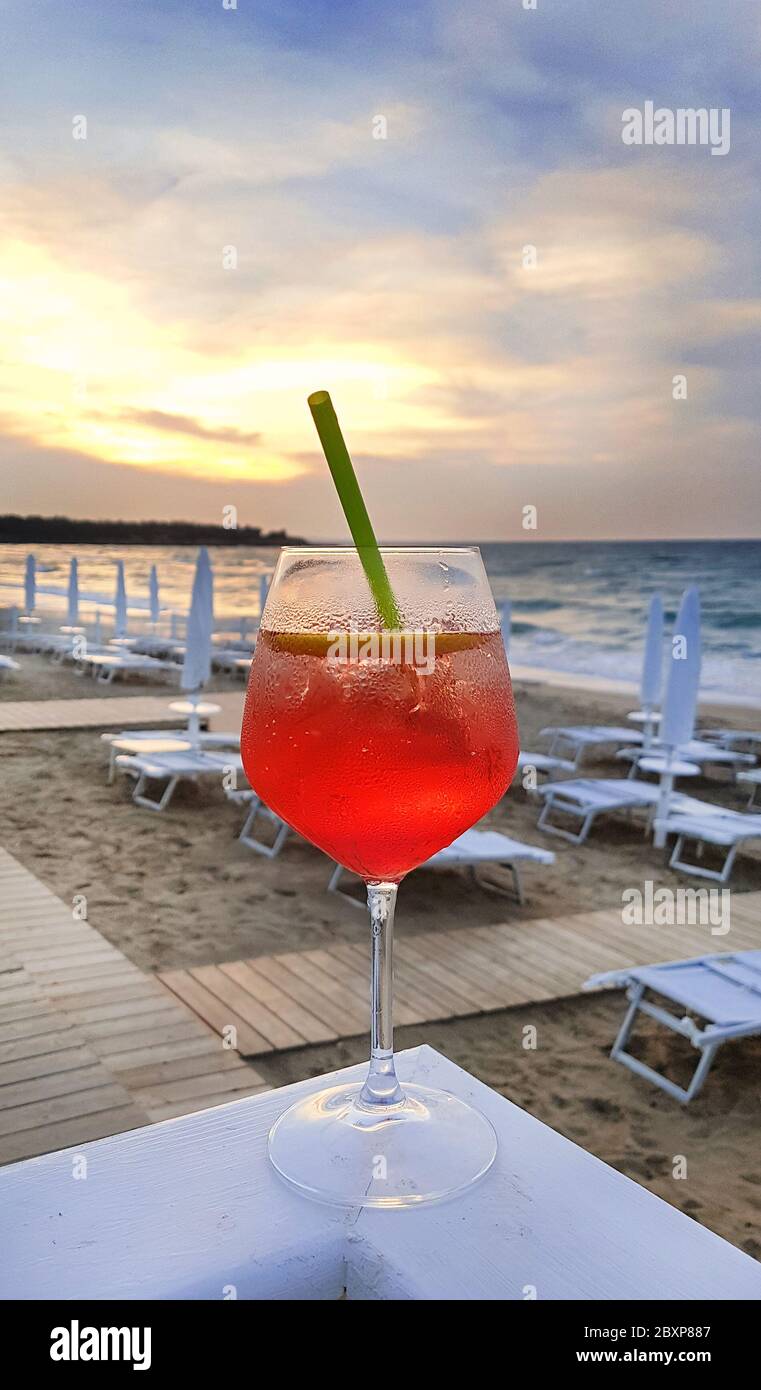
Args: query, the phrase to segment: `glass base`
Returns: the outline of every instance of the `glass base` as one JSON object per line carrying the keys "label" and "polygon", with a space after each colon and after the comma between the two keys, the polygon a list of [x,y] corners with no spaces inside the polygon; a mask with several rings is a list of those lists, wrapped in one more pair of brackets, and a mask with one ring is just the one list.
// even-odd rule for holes
{"label": "glass base", "polygon": [[297,1102],[281,1115],[270,1132],[268,1149],[271,1162],[281,1177],[304,1196],[333,1205],[397,1208],[441,1200],[462,1192],[483,1177],[495,1160],[497,1138],[491,1123],[479,1112],[448,1092],[412,1084],[404,1087],[404,1100],[399,1104],[367,1107],[359,1102],[362,1083],[332,1087]]}

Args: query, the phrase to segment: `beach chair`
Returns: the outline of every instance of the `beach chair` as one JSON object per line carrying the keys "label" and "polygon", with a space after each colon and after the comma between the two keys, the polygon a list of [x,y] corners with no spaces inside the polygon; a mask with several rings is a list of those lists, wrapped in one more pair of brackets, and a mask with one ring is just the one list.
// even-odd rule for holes
{"label": "beach chair", "polygon": [[[201,778],[210,776],[220,778],[227,772],[243,773],[241,758],[232,751],[228,753],[198,750],[154,755],[125,754],[116,757],[115,764],[117,770],[131,776],[136,780],[131,799],[136,805],[155,812],[163,812],[169,805],[178,784],[184,780],[196,782]],[[148,796],[146,789],[151,782],[165,783],[164,790],[159,798]]]}
{"label": "beach chair", "polygon": [[[277,857],[291,832],[291,827],[269,808],[252,789],[231,789],[226,792],[227,799],[237,806],[247,806],[247,813],[238,838],[240,842],[257,853],[269,858]],[[274,826],[275,832],[274,841],[268,842],[260,839],[252,833],[257,819],[267,821],[270,826]]]}
{"label": "beach chair", "polygon": [[[675,805],[662,823],[667,834],[677,835],[669,863],[670,867],[695,877],[705,878],[724,884],[729,880],[738,850],[746,842],[761,837],[761,816],[729,810],[706,803],[698,803],[702,809],[698,814],[691,813],[689,806],[681,808]],[[709,869],[702,861],[703,849],[709,844],[727,850],[720,869]],[[692,863],[685,858],[685,846],[688,842],[696,845],[696,859]]]}
{"label": "beach chair", "polygon": [[572,760],[573,769],[577,770],[586,751],[593,748],[624,745],[643,742],[644,735],[625,727],[588,725],[590,726],[547,726],[540,731],[540,737],[546,737],[550,739],[548,755],[567,756]]}
{"label": "beach chair", "polygon": [[[748,768],[756,765],[756,759],[753,754],[729,750],[707,741],[693,739],[676,749],[676,756],[680,759],[685,759],[705,769],[711,766],[726,766],[734,776],[739,776],[738,769],[742,767]],[[658,739],[652,741],[648,753],[643,753],[642,748],[636,747],[620,749],[616,754],[616,758],[631,763],[630,777],[636,775],[638,762],[644,757],[655,756],[666,751]]]}
{"label": "beach chair", "polygon": [[166,728],[162,726],[152,729],[134,730],[130,729],[119,732],[108,731],[100,735],[101,741],[109,745],[110,752],[108,776],[108,782],[113,783],[117,758],[120,754],[118,743],[124,740],[133,740],[182,739],[202,749],[221,749],[228,748],[239,753],[240,745],[240,736],[236,733],[210,733],[202,731],[192,735],[186,724],[180,728]]}
{"label": "beach chair", "polygon": [[[485,882],[477,877],[479,868],[489,865],[510,870],[514,892],[518,902],[523,905],[524,898],[518,865],[528,862],[545,865],[554,864],[555,856],[549,851],[514,840],[498,831],[470,829],[418,867],[428,869],[467,868],[475,882],[496,892],[504,892],[500,885]],[[360,900],[340,887],[343,876],[349,872],[337,863],[328,882],[328,891],[335,893],[357,906],[365,906]]]}
{"label": "beach chair", "polygon": [[[609,1056],[686,1105],[701,1090],[718,1048],[725,1042],[761,1033],[761,950],[721,954],[641,967],[635,966],[594,975],[582,986],[586,990],[603,986],[626,987],[629,1005]],[[688,1086],[684,1089],[625,1050],[638,1014],[643,1013],[684,1037],[699,1051],[700,1057]],[[646,998],[648,990],[685,1010],[681,1016]],[[698,1024],[689,1014],[697,1015],[704,1023]]]}
{"label": "beach chair", "polygon": [[231,675],[247,678],[251,667],[252,656],[233,649],[213,649],[211,659],[213,667]]}
{"label": "beach chair", "polygon": [[519,755],[516,770],[516,777],[527,768],[531,767],[535,769],[538,774],[544,774],[548,780],[553,780],[561,774],[573,773],[575,769],[574,763],[564,759],[546,754],[521,751]]}
{"label": "beach chair", "polygon": [[751,751],[755,748],[761,747],[761,731],[739,730],[721,728],[717,729],[699,730],[701,739],[716,743],[725,748],[732,750],[745,746],[744,751]]}
{"label": "beach chair", "polygon": [[89,666],[98,683],[111,685],[116,675],[159,675],[163,677],[170,675],[180,676],[181,667],[176,663],[147,656],[142,656],[124,651],[120,653],[88,652],[80,659],[85,666]]}
{"label": "beach chair", "polygon": [[756,804],[756,797],[757,789],[761,783],[761,768],[760,768],[737,773],[737,781],[750,785],[751,789],[747,805],[745,810],[751,810]]}
{"label": "beach chair", "polygon": [[[582,778],[548,783],[535,789],[544,802],[537,824],[543,832],[558,836],[576,845],[584,843],[598,815],[616,812],[628,813],[639,808],[654,809],[658,804],[660,789],[657,784],[626,778]],[[559,814],[564,820],[578,823],[578,829],[574,830],[558,824],[554,817]]]}

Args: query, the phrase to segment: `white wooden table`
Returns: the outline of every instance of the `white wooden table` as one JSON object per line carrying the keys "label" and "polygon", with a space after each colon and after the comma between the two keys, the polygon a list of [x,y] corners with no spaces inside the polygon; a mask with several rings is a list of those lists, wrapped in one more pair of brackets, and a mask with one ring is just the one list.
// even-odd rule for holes
{"label": "white wooden table", "polygon": [[[102,1299],[107,1298],[226,1298],[334,1299],[344,1291],[357,1299],[760,1299],[761,1265],[504,1099],[426,1046],[399,1055],[401,1078],[435,1083],[475,1102],[489,1115],[499,1134],[499,1155],[488,1177],[465,1198],[416,1210],[347,1212],[314,1204],[283,1187],[266,1160],[266,1135],[276,1115],[297,1096],[325,1085],[325,1077],[0,1169],[0,1296],[6,1298]],[[73,1177],[76,1155],[87,1159],[87,1178]],[[343,1080],[363,1074],[359,1066],[335,1075]]]}

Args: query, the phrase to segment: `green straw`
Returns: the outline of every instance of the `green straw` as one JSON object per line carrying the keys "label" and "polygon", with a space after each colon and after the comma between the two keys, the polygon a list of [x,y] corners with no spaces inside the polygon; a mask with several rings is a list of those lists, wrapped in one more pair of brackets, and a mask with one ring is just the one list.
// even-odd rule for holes
{"label": "green straw", "polygon": [[359,485],[329,393],[319,390],[308,397],[308,403],[339,498],[382,622],[387,629],[398,630],[401,626],[398,608]]}

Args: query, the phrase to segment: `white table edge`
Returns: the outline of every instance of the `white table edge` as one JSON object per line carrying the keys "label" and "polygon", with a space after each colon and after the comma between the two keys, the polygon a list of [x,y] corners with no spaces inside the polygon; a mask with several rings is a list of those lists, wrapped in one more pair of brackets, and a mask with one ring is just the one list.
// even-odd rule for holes
{"label": "white table edge", "polygon": [[[319,1078],[0,1168],[0,1298],[226,1298],[280,1299],[337,1298],[345,1287],[350,1298],[455,1299],[755,1299],[761,1297],[761,1264],[532,1117],[426,1045],[398,1054],[400,1077],[438,1085],[476,1103],[492,1119],[501,1145],[491,1174],[462,1198],[417,1209],[345,1211],[314,1204],[285,1188],[266,1159],[266,1137],[273,1120],[293,1099],[326,1084]],[[362,1065],[331,1074],[327,1083],[362,1075]],[[74,1176],[85,1158],[86,1177]]]}

